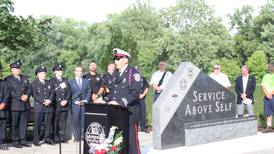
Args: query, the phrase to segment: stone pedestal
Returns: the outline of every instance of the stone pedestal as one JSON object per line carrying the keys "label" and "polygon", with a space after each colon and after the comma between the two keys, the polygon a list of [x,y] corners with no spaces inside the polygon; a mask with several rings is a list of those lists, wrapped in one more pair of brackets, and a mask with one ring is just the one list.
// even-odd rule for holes
{"label": "stone pedestal", "polygon": [[230,119],[214,121],[189,123],[185,124],[185,145],[188,145],[186,146],[201,144],[213,142],[240,137],[255,135],[257,134],[257,120],[254,118],[243,118],[241,119]]}

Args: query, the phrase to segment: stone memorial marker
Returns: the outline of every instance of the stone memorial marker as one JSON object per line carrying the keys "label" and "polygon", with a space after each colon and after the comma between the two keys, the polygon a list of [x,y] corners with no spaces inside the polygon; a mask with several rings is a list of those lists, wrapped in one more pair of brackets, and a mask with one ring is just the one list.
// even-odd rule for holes
{"label": "stone memorial marker", "polygon": [[182,62],[179,66],[163,92],[161,94],[153,106],[153,147],[156,149],[165,149],[179,146],[200,144],[205,143],[248,135],[256,134],[257,126],[256,118],[235,119],[235,98],[234,94],[211,78],[194,65],[189,62]]}

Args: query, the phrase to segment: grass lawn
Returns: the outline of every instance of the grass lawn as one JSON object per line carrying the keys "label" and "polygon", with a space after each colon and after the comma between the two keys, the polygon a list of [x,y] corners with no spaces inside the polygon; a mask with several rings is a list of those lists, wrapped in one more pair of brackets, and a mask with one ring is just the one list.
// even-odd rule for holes
{"label": "grass lawn", "polygon": [[[263,100],[262,102],[264,95],[262,89],[260,85],[258,85],[256,86],[255,95],[255,100],[254,109],[256,114],[258,118],[258,123],[260,126],[263,125],[259,119],[264,119],[263,115],[262,117],[263,111]],[[150,89],[146,99],[147,115],[147,117],[148,125],[152,126],[152,109],[153,95],[153,91]],[[234,87],[233,85],[230,89],[231,91],[235,93]],[[236,101],[235,99],[235,103],[236,105]],[[262,114],[261,115],[261,116],[258,115]]]}

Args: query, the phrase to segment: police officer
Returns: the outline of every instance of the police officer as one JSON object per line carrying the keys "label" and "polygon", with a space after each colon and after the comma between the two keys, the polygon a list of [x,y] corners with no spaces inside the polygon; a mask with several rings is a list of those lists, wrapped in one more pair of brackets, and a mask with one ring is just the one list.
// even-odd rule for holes
{"label": "police officer", "polygon": [[104,94],[102,95],[106,96],[111,90],[111,88],[115,78],[114,74],[115,70],[115,65],[114,63],[110,63],[109,65],[108,63],[108,70],[106,74],[105,73],[103,77],[104,85]]}
{"label": "police officer", "polygon": [[66,126],[67,119],[69,108],[69,104],[71,92],[70,86],[67,79],[63,78],[63,66],[60,64],[56,64],[53,68],[54,74],[55,72],[55,77],[50,80],[51,84],[53,87],[54,101],[53,101],[55,114],[54,119],[54,141],[55,143],[62,142],[66,142],[65,138]]}
{"label": "police officer", "polygon": [[96,102],[99,97],[100,99],[104,91],[103,85],[104,87],[104,83],[102,79],[101,75],[96,72],[97,68],[97,66],[96,62],[92,61],[89,66],[89,73],[84,75],[83,74],[83,78],[85,78],[89,80],[91,84],[92,90],[91,97],[91,101]]}
{"label": "police officer", "polygon": [[34,145],[36,146],[40,146],[39,142],[40,134],[40,130],[43,120],[45,125],[44,130],[45,130],[44,135],[44,143],[49,144],[53,144],[50,133],[53,114],[53,103],[52,105],[53,97],[53,90],[52,86],[50,82],[46,80],[46,74],[47,70],[45,66],[40,66],[36,69],[35,74],[37,75],[37,79],[32,82],[31,85],[33,93],[34,105],[34,113],[35,111],[34,118],[34,128],[33,132],[34,140]]}
{"label": "police officer", "polygon": [[110,93],[105,98],[104,96],[104,100],[110,104],[125,106],[129,107],[129,110],[131,113],[129,117],[129,154],[140,154],[140,150],[138,138],[138,133],[139,111],[139,102],[138,100],[140,92],[140,75],[135,69],[128,66],[128,61],[130,57],[130,54],[120,49],[116,48],[112,50],[114,51],[114,57],[116,69],[118,69],[119,70],[115,72],[115,81],[113,85]]}
{"label": "police officer", "polygon": [[[148,92],[149,85],[146,79],[142,76],[141,77],[140,81],[141,87],[141,91],[139,97],[140,114],[140,131],[147,133],[151,132],[150,131],[147,126],[146,121],[146,104],[145,102],[146,96]],[[135,66],[135,68],[140,74],[140,68],[137,66]]]}
{"label": "police officer", "polygon": [[26,141],[27,122],[29,117],[30,107],[29,98],[31,94],[31,87],[29,81],[27,77],[21,74],[21,64],[20,60],[19,60],[11,64],[10,65],[11,75],[9,76],[5,79],[9,90],[11,102],[11,137],[13,142],[13,146],[17,148],[22,148],[22,146],[30,147],[31,145],[28,143]]}
{"label": "police officer", "polygon": [[[0,133],[0,150],[7,150],[9,149],[6,144],[4,144],[5,137],[6,123],[6,113],[7,105],[8,101],[9,93],[7,86],[4,80],[2,80],[2,76],[1,75],[0,84]],[[0,62],[0,73],[2,73],[2,66]]]}

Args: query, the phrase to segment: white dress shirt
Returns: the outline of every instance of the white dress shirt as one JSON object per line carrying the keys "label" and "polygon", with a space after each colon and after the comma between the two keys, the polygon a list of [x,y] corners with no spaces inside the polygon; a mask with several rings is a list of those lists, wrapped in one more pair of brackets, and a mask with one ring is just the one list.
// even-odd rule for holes
{"label": "white dress shirt", "polygon": [[[154,72],[152,76],[150,81],[150,85],[154,84],[157,85],[158,85],[159,82],[163,75],[165,71],[161,72],[159,69],[158,71]],[[169,80],[172,76],[172,73],[168,71],[167,71],[164,78],[162,83],[160,87],[162,90],[164,89],[167,84]]]}
{"label": "white dress shirt", "polygon": [[249,75],[245,75],[247,76],[242,76],[243,88],[243,93],[247,94],[246,93],[246,89],[248,81]]}

